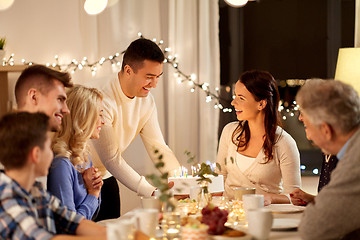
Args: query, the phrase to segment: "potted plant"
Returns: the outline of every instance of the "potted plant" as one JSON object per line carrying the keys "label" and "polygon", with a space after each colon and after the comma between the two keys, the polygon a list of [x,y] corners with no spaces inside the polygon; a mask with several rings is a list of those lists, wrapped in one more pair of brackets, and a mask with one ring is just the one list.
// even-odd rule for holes
{"label": "potted plant", "polygon": [[0,38],[0,60],[2,60],[5,54],[5,52],[4,47],[6,43],[6,39],[7,38],[4,37]]}

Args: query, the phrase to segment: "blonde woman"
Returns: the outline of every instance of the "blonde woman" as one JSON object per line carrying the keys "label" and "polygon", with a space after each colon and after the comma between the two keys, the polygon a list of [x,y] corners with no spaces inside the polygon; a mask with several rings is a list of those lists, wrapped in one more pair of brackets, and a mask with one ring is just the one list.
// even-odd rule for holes
{"label": "blonde woman", "polygon": [[102,101],[102,95],[96,88],[89,88],[82,86],[75,86],[66,93],[68,97],[67,102],[70,112],[70,114],[65,115],[62,124],[62,129],[55,134],[52,147],[55,157],[50,168],[47,185],[48,184],[48,191],[57,197],[71,210],[75,211],[88,219],[92,219],[99,208],[100,204],[100,192],[103,184],[102,179],[96,168],[93,167],[88,155],[87,143],[89,139],[98,139],[103,124],[102,115],[103,110]]}

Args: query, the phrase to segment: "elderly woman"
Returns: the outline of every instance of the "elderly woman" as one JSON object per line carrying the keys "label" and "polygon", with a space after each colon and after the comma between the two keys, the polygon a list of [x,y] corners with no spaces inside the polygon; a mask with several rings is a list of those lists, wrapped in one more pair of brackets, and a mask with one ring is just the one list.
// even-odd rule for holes
{"label": "elderly woman", "polygon": [[279,95],[276,81],[269,72],[255,70],[243,73],[240,77],[235,86],[235,97],[231,103],[235,109],[238,121],[227,124],[224,128],[220,139],[217,160],[221,167],[220,174],[224,175],[225,187],[225,197],[234,198],[233,187],[251,187],[256,188],[256,193],[265,195],[265,204],[276,203],[290,203],[288,194],[300,186],[301,181],[300,172],[300,162],[299,153],[295,142],[292,137],[279,126],[280,120],[278,109],[279,99]]}
{"label": "elderly woman", "polygon": [[103,124],[102,115],[103,110],[102,101],[102,95],[96,88],[89,88],[82,86],[75,86],[66,93],[68,97],[67,102],[70,112],[70,114],[65,115],[62,124],[62,129],[55,134],[52,147],[55,157],[50,168],[48,179],[48,191],[57,197],[70,209],[86,217],[86,219],[92,219],[99,208],[100,204],[99,196],[103,182],[101,177],[96,168],[93,167],[88,155],[87,143],[89,139],[98,139]]}

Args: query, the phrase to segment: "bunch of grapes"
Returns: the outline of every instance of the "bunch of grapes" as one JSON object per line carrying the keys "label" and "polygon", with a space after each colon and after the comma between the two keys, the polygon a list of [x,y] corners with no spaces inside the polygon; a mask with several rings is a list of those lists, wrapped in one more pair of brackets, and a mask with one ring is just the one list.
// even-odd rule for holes
{"label": "bunch of grapes", "polygon": [[228,213],[226,210],[222,210],[209,204],[210,205],[208,205],[202,209],[202,218],[201,222],[209,226],[208,233],[208,234],[213,235],[220,235],[224,233],[226,229],[224,225],[226,223],[227,219]]}

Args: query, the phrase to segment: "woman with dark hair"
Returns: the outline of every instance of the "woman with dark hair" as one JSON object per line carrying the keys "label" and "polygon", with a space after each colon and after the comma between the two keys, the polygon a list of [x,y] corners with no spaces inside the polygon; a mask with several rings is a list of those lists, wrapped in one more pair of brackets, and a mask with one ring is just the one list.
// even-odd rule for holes
{"label": "woman with dark hair", "polygon": [[288,194],[300,186],[301,182],[300,173],[300,158],[296,143],[293,138],[280,127],[280,115],[278,110],[279,100],[279,95],[276,81],[270,73],[264,71],[254,70],[243,73],[240,77],[235,86],[235,96],[231,103],[235,109],[238,121],[227,124],[224,128],[220,139],[217,160],[221,167],[220,174],[224,175],[225,197],[234,198],[233,187],[252,187],[256,188],[256,193],[265,195],[265,204],[278,203],[290,203]]}

